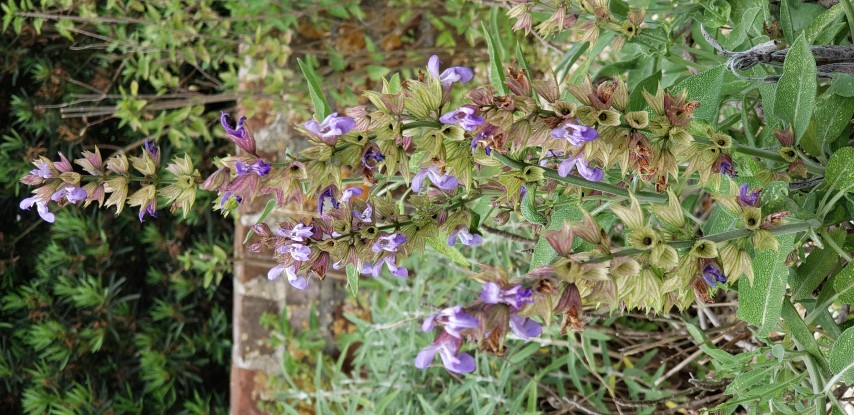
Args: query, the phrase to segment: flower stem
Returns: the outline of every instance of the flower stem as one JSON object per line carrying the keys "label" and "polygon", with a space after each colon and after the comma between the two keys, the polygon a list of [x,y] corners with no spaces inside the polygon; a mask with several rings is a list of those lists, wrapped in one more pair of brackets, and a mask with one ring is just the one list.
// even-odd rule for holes
{"label": "flower stem", "polygon": [[[571,176],[561,177],[556,170],[552,169],[544,168],[544,176],[576,186],[588,189],[601,191],[608,194],[629,198],[630,194],[628,190],[608,183],[594,182],[575,176]],[[666,203],[668,199],[667,195],[649,192],[637,192],[633,194],[638,201],[645,202]],[[532,165],[518,160],[512,159],[495,151],[491,155],[506,166],[520,170]]]}
{"label": "flower stem", "polygon": [[[686,240],[670,241],[666,243],[676,249],[685,249],[690,248],[700,239],[708,240],[718,243],[748,237],[754,233],[747,229],[736,229],[734,230]],[[802,222],[786,224],[770,230],[770,233],[776,236],[807,231],[811,229],[816,229],[822,225],[816,218]],[[642,253],[647,251],[634,248],[627,248],[613,251],[609,254],[591,259],[586,263],[598,263],[606,261],[616,257],[629,256]]]}

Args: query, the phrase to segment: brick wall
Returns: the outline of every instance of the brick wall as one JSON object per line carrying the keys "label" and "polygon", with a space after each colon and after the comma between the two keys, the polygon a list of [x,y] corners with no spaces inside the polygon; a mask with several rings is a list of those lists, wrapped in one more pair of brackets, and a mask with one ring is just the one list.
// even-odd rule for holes
{"label": "brick wall", "polygon": [[[315,278],[304,291],[293,289],[285,279],[270,282],[266,277],[268,270],[276,265],[272,258],[272,252],[251,253],[243,242],[251,226],[256,224],[266,203],[264,198],[239,207],[235,222],[234,247],[233,341],[230,400],[231,414],[248,415],[263,414],[258,408],[258,402],[268,397],[268,379],[281,373],[283,348],[270,348],[270,338],[275,335],[260,325],[260,318],[265,313],[279,314],[286,308],[288,312],[290,326],[296,330],[306,327],[312,305],[319,314],[320,324],[328,339],[329,353],[333,352],[331,333],[327,328],[331,327],[330,316],[335,315],[345,298],[345,291],[340,280],[328,277],[322,285]],[[288,117],[261,112],[246,122],[255,137],[259,155],[270,161],[277,161],[286,148],[298,149],[301,143],[294,135],[288,124]],[[272,227],[298,211],[274,210],[265,221]]]}

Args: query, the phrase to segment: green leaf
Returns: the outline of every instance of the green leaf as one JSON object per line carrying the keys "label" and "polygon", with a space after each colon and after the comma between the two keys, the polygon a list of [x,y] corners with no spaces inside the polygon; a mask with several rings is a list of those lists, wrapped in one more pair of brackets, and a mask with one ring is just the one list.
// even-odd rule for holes
{"label": "green leaf", "polygon": [[[811,298],[810,294],[813,292],[836,266],[840,255],[826,243],[823,249],[815,248],[795,271],[794,276],[790,284],[792,291],[791,296],[793,300],[798,300],[806,298]],[[845,239],[846,234],[844,229],[839,229],[830,234],[831,238],[841,246]]]}
{"label": "green leaf", "polygon": [[816,63],[804,36],[800,35],[790,48],[783,65],[783,73],[777,85],[774,107],[775,114],[792,126],[795,134],[796,145],[807,129],[816,103]]}
{"label": "green leaf", "polygon": [[654,95],[656,92],[661,79],[662,74],[660,70],[641,81],[635,86],[630,95],[627,107],[627,111],[637,111],[646,109],[648,106],[643,96],[643,91],[647,91],[649,93]]}
{"label": "green leaf", "polygon": [[331,112],[330,107],[320,86],[322,81],[314,71],[313,67],[298,58],[297,62],[308,84],[309,92],[314,107],[314,111],[320,121],[326,118]]}
{"label": "green leaf", "polygon": [[490,79],[499,96],[507,95],[509,90],[505,83],[505,76],[501,60],[501,52],[498,48],[497,44],[497,40],[493,38],[492,33],[487,28],[485,24],[481,22],[484,37],[487,43],[488,51],[490,62]]}
{"label": "green leaf", "polygon": [[347,283],[351,293],[352,293],[355,298],[358,293],[360,273],[353,264],[347,264],[345,268],[346,272],[347,279]]}
{"label": "green leaf", "polygon": [[[262,223],[277,205],[277,202],[275,198],[268,200],[268,201],[263,210],[260,217],[258,218],[257,223]],[[243,242],[244,246],[254,234],[254,231],[250,228]]]}
{"label": "green leaf", "polygon": [[837,3],[837,4],[828,9],[818,16],[805,28],[803,33],[808,44],[814,44],[817,37],[826,30],[837,20],[844,14],[843,8],[841,3]]}
{"label": "green leaf", "polygon": [[427,239],[428,244],[439,253],[452,260],[456,264],[463,267],[468,268],[470,267],[470,263],[462,253],[454,247],[447,245],[448,235],[443,233]]}
{"label": "green leaf", "polygon": [[511,355],[508,359],[510,363],[514,364],[518,364],[526,360],[538,350],[541,346],[536,342],[533,342],[526,344],[520,349]]}
{"label": "green leaf", "polygon": [[566,51],[557,65],[554,72],[556,75],[559,85],[562,84],[571,71],[572,66],[583,53],[587,50],[590,45],[589,42],[581,42],[574,44]]}
{"label": "green leaf", "polygon": [[807,152],[821,158],[831,146],[849,127],[854,111],[854,99],[834,94],[824,93],[817,101],[811,127],[802,139],[801,144]]}
{"label": "green leaf", "polygon": [[849,264],[837,274],[833,284],[834,288],[839,295],[839,299],[843,302],[849,304],[854,304],[854,278],[854,265]]}
{"label": "green leaf", "polygon": [[854,327],[848,327],[834,343],[831,349],[828,360],[833,373],[840,375],[840,382],[848,384],[854,384],[854,352]]}
{"label": "green leaf", "polygon": [[830,158],[827,165],[824,182],[833,189],[837,189],[842,190],[847,189],[848,192],[854,191],[854,148],[850,147],[844,147],[833,154]]}
{"label": "green leaf", "polygon": [[726,394],[739,396],[752,387],[756,385],[769,383],[771,373],[774,368],[773,366],[759,369],[755,368],[751,370],[743,372],[737,375],[725,390]]}
{"label": "green leaf", "polygon": [[794,234],[789,234],[776,237],[780,248],[776,251],[767,249],[757,251],[753,258],[754,280],[752,286],[745,278],[738,283],[739,299],[739,308],[736,316],[747,322],[756,325],[759,329],[756,335],[761,338],[766,337],[778,324],[781,314],[786,288],[788,270],[785,265],[785,260],[789,253],[794,242]]}
{"label": "green leaf", "polygon": [[716,122],[718,111],[721,101],[721,92],[724,76],[726,72],[726,67],[722,64],[695,75],[690,76],[674,86],[672,92],[677,92],[683,90],[687,91],[689,100],[696,100],[702,104],[694,113],[694,118],[711,122]]}
{"label": "green leaf", "polygon": [[854,74],[842,73],[833,73],[833,79],[830,86],[827,91],[828,94],[834,94],[845,97],[854,97]]}
{"label": "green leaf", "polygon": [[[583,220],[583,213],[581,208],[578,203],[578,199],[573,198],[571,199],[563,199],[563,202],[558,204],[551,214],[548,225],[542,232],[543,234],[547,231],[556,230],[560,229],[565,221],[576,222]],[[542,266],[550,264],[558,255],[543,235],[541,236],[535,246],[530,265],[529,270]]]}
{"label": "green leaf", "polygon": [[542,225],[546,224],[548,220],[543,214],[538,211],[535,205],[536,193],[536,185],[532,185],[525,194],[520,205],[520,209],[523,216],[529,222]]}
{"label": "green leaf", "polygon": [[797,347],[801,350],[805,351],[815,358],[822,367],[827,368],[827,363],[814,336],[814,331],[809,328],[805,323],[798,312],[788,298],[785,298],[783,304],[781,315],[785,324],[796,343]]}

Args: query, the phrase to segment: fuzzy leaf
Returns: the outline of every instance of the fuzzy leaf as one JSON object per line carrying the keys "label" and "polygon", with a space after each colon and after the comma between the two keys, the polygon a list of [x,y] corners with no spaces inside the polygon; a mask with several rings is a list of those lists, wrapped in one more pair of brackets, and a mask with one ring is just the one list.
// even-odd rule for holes
{"label": "fuzzy leaf", "polygon": [[487,30],[485,23],[481,22],[481,26],[483,31],[484,37],[487,43],[490,65],[490,79],[499,96],[507,95],[509,93],[509,89],[505,83],[505,75],[501,59],[502,55],[497,40],[493,35],[491,31]]}
{"label": "fuzzy leaf", "polygon": [[320,86],[322,81],[316,73],[311,65],[307,64],[298,58],[297,62],[308,84],[309,93],[313,104],[315,113],[321,121],[331,113],[330,107]]}
{"label": "fuzzy leaf", "polygon": [[831,82],[831,86],[827,90],[827,94],[834,94],[849,98],[854,97],[854,74],[840,73],[835,73]]}
{"label": "fuzzy leaf", "polygon": [[841,3],[837,3],[836,5],[828,9],[818,16],[805,28],[803,33],[808,44],[814,44],[816,39],[822,32],[826,30],[837,20],[844,14],[844,11]]}
{"label": "fuzzy leaf", "polygon": [[828,162],[825,174],[824,182],[828,184],[831,188],[841,190],[846,189],[850,192],[854,191],[854,148],[850,147],[844,147],[833,154]]}
{"label": "fuzzy leaf", "polygon": [[[576,222],[583,220],[583,212],[578,203],[578,199],[574,199],[564,200],[553,210],[549,219],[548,225],[542,232],[543,235],[548,231],[559,230],[565,221]],[[557,254],[545,237],[541,236],[535,246],[529,270],[552,263],[557,256]]]}
{"label": "fuzzy leaf", "polygon": [[[854,98],[849,98],[834,94],[825,93],[817,100],[815,114],[812,120],[811,127],[805,134],[801,141],[804,150],[815,156],[822,157],[827,149],[848,129],[854,112]],[[854,85],[851,85],[852,90],[854,90]]]}
{"label": "fuzzy leaf", "polygon": [[673,88],[673,93],[683,90],[687,90],[688,100],[696,100],[702,104],[694,113],[694,119],[697,119],[712,122],[716,121],[719,107],[721,103],[721,90],[726,69],[725,65],[719,65],[698,74],[690,76],[682,81]]}
{"label": "fuzzy leaf", "polygon": [[[796,270],[793,278],[790,284],[792,289],[792,299],[797,300],[807,298],[811,298],[810,294],[815,290],[833,269],[838,262],[839,254],[826,243],[823,249],[814,249]],[[840,245],[844,242],[845,236],[845,229],[840,229],[833,232],[830,236]]]}
{"label": "fuzzy leaf", "polygon": [[451,260],[458,265],[467,268],[471,265],[467,259],[456,247],[452,247],[447,244],[448,234],[443,233],[427,239],[428,244],[439,253]]}
{"label": "fuzzy leaf", "polygon": [[833,285],[841,301],[848,304],[854,304],[854,265],[849,264],[836,275]]}
{"label": "fuzzy leaf", "polygon": [[346,272],[347,280],[347,284],[350,290],[354,297],[356,297],[358,290],[360,273],[353,264],[347,264],[345,268]]}
{"label": "fuzzy leaf", "polygon": [[854,384],[854,353],[851,352],[854,350],[854,327],[848,327],[834,343],[831,349],[828,360],[833,373],[837,374],[842,374],[840,381],[847,384]]}
{"label": "fuzzy leaf", "polygon": [[790,47],[783,66],[783,73],[777,85],[774,107],[775,114],[791,125],[795,134],[796,145],[807,129],[816,103],[816,63],[805,38],[802,34]]}
{"label": "fuzzy leaf", "polygon": [[794,242],[794,234],[777,236],[779,247],[778,251],[770,250],[758,250],[753,259],[754,279],[752,285],[746,281],[740,281],[738,285],[739,295],[739,308],[737,313],[738,317],[758,327],[757,337],[765,338],[776,326],[780,319],[786,287],[788,270],[785,266],[785,260],[789,253]]}

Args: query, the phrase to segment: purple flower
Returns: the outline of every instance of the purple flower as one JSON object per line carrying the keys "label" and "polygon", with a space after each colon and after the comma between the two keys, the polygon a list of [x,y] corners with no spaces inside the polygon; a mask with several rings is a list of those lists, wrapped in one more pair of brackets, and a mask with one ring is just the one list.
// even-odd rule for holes
{"label": "purple flower", "polygon": [[338,209],[340,205],[338,201],[335,199],[332,186],[328,186],[318,197],[318,214],[323,216],[324,212],[331,209]]}
{"label": "purple flower", "polygon": [[471,233],[467,227],[461,227],[451,232],[447,241],[449,246],[454,246],[458,238],[462,243],[463,245],[470,246],[477,246],[483,244],[483,239],[481,235],[475,233]]}
{"label": "purple flower", "polygon": [[156,210],[156,204],[154,201],[150,201],[144,208],[141,208],[138,217],[141,223],[144,222],[144,218],[146,214],[154,218],[158,218]]}
{"label": "purple flower", "polygon": [[42,200],[35,196],[33,197],[26,198],[20,202],[19,207],[24,210],[29,210],[36,203],[38,213],[42,219],[49,223],[53,223],[55,220],[55,215],[49,211],[47,206],[47,202]]}
{"label": "purple flower", "polygon": [[460,66],[448,68],[440,73],[440,62],[437,55],[432,55],[429,60],[427,67],[428,71],[433,77],[438,79],[442,86],[446,88],[451,86],[455,82],[459,82],[463,83],[467,82],[473,78],[473,71],[469,68]]}
{"label": "purple flower", "polygon": [[363,155],[361,160],[363,167],[372,170],[376,167],[376,164],[384,160],[385,158],[383,154],[379,150],[374,148],[373,146],[369,146]]}
{"label": "purple flower", "polygon": [[422,330],[425,332],[431,331],[437,325],[444,327],[444,331],[456,338],[462,338],[460,331],[466,329],[471,329],[478,328],[479,323],[477,319],[462,311],[462,306],[457,306],[446,308],[426,318],[422,325]]}
{"label": "purple flower", "polygon": [[363,212],[360,213],[354,209],[352,213],[355,218],[364,223],[372,223],[373,210],[371,205],[367,204]]}
{"label": "purple flower", "polygon": [[250,173],[254,173],[256,175],[260,177],[264,177],[269,173],[271,169],[271,165],[262,161],[260,158],[249,165],[238,160],[235,164],[235,171],[238,176],[244,176]]}
{"label": "purple flower", "polygon": [[342,196],[340,202],[345,203],[346,203],[353,197],[361,195],[364,192],[362,188],[356,187],[353,187],[346,189],[342,192]]}
{"label": "purple flower", "polygon": [[748,206],[756,207],[759,202],[759,195],[762,190],[753,191],[751,192],[748,184],[744,184],[740,186],[739,194],[739,198],[741,202]]}
{"label": "purple flower", "polygon": [[396,233],[379,237],[377,241],[373,244],[372,249],[373,252],[378,253],[382,251],[393,252],[397,252],[400,245],[404,243],[407,239],[405,235]]}
{"label": "purple flower", "polygon": [[52,177],[51,165],[47,162],[37,160],[33,162],[37,168],[30,171],[30,175],[38,177],[45,179],[48,179]]}
{"label": "purple flower", "polygon": [[522,339],[527,340],[531,338],[539,336],[542,332],[542,326],[532,319],[519,316],[518,313],[511,314],[509,323],[511,329],[516,336]]}
{"label": "purple flower", "polygon": [[314,227],[305,225],[301,223],[299,223],[291,229],[287,229],[279,227],[273,231],[277,236],[284,237],[296,242],[302,242],[304,239],[309,238],[313,235],[314,231]]}
{"label": "purple flower", "polygon": [[351,130],[357,125],[353,118],[345,116],[339,117],[337,112],[329,115],[319,124],[313,120],[308,121],[304,125],[307,130],[322,138],[333,138],[345,134]]}
{"label": "purple flower", "polygon": [[370,275],[375,278],[379,278],[382,271],[382,267],[384,263],[393,275],[399,278],[408,278],[408,270],[404,267],[396,265],[396,260],[392,257],[386,257],[373,265],[369,262],[364,262],[362,266],[361,273],[363,275]]}
{"label": "purple flower", "polygon": [[444,190],[455,190],[458,186],[457,178],[449,174],[440,174],[438,170],[435,166],[431,166],[430,168],[422,169],[413,178],[411,187],[414,192],[418,193],[422,189],[425,178],[429,178],[434,185]]}
{"label": "purple flower", "polygon": [[585,142],[595,141],[599,136],[598,132],[593,128],[588,126],[567,122],[562,125],[552,130],[551,133],[552,137],[560,139],[566,139],[572,144],[578,146],[582,145]]}
{"label": "purple flower", "polygon": [[86,199],[87,195],[86,191],[81,187],[67,185],[60,188],[51,196],[51,200],[59,202],[64,198],[68,203],[75,204]]}
{"label": "purple flower", "polygon": [[580,176],[590,181],[597,182],[601,180],[604,176],[604,172],[598,168],[590,168],[588,162],[584,159],[580,153],[577,155],[566,159],[561,162],[558,167],[558,175],[564,178],[574,170],[577,169]]}
{"label": "purple flower", "polygon": [[439,121],[445,124],[457,124],[466,131],[472,131],[484,123],[484,118],[476,115],[474,107],[469,105],[465,105],[460,107],[441,116]]}
{"label": "purple flower", "polygon": [[241,149],[249,153],[254,155],[256,151],[254,139],[251,136],[246,129],[244,125],[246,117],[240,117],[237,122],[236,128],[231,128],[228,119],[229,115],[223,111],[221,114],[221,125],[225,130],[228,138]]}
{"label": "purple flower", "polygon": [[143,146],[144,150],[151,158],[154,161],[155,165],[159,165],[160,160],[160,156],[159,149],[156,142],[152,142],[150,138],[146,138]]}
{"label": "purple flower", "polygon": [[517,285],[507,290],[503,290],[496,284],[492,282],[488,282],[484,284],[480,298],[484,303],[491,304],[497,304],[502,303],[507,304],[518,310],[528,304],[533,303],[532,291],[528,288]]}
{"label": "purple flower", "polygon": [[475,370],[476,366],[474,358],[466,352],[459,352],[463,342],[462,339],[455,337],[443,331],[438,335],[433,344],[422,350],[417,356],[415,360],[415,366],[420,369],[426,369],[432,362],[436,354],[439,354],[445,368],[450,371],[455,373],[462,374],[469,373]]}
{"label": "purple flower", "polygon": [[280,264],[273,268],[268,272],[268,279],[272,281],[277,279],[283,272],[285,272],[289,283],[295,288],[300,290],[304,290],[307,286],[307,281],[305,277],[299,276],[296,273],[296,269],[295,265],[293,265],[286,267]]}
{"label": "purple flower", "polygon": [[277,247],[276,251],[280,254],[290,254],[293,259],[299,261],[308,261],[311,251],[309,247],[305,245],[297,243],[290,243]]}
{"label": "purple flower", "polygon": [[717,283],[715,282],[726,283],[727,279],[726,275],[719,269],[713,265],[709,264],[703,269],[702,276],[704,280],[710,287],[714,287]]}
{"label": "purple flower", "polygon": [[523,184],[520,188],[520,194],[519,196],[520,200],[524,198],[527,192],[527,187],[524,185]]}
{"label": "purple flower", "polygon": [[[220,201],[219,206],[220,209],[223,209],[225,204],[234,193],[230,191],[226,191],[223,195]],[[235,202],[239,204],[242,203],[243,199],[241,196],[235,195],[234,194],[234,198]]]}

